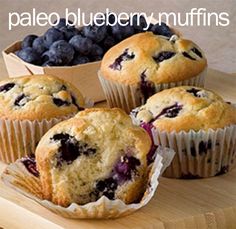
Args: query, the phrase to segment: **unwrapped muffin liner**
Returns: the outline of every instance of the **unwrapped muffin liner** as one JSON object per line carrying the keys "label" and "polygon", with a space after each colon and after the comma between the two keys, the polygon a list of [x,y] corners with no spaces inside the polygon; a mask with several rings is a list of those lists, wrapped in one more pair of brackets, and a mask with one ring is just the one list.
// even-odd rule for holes
{"label": "unwrapped muffin liner", "polygon": [[[98,71],[98,76],[104,92],[106,99],[108,103],[109,107],[118,107],[124,109],[128,114],[132,109],[144,104],[146,102],[142,99],[142,95],[141,93],[139,84],[131,85],[122,84],[109,80],[102,76],[100,71]],[[199,74],[189,79],[182,81],[166,83],[154,83],[155,89],[155,93],[159,92],[165,89],[171,88],[179,86],[194,86],[203,87],[204,85],[205,77],[207,73],[207,67]]]}
{"label": "unwrapped muffin liner", "polygon": [[158,184],[158,179],[164,170],[168,167],[174,156],[175,152],[170,149],[162,147],[158,147],[156,151],[156,156],[155,160],[149,167],[149,176],[148,180],[146,184],[146,190],[140,202],[139,203],[127,204],[118,199],[114,200],[109,200],[107,197],[103,196],[95,202],[92,202],[84,205],[80,205],[73,203],[67,207],[63,207],[55,204],[47,200],[42,200],[43,194],[41,193],[42,189],[41,186],[40,179],[29,172],[20,159],[13,163],[7,166],[1,177],[4,183],[8,186],[30,198],[34,200],[43,206],[55,213],[64,217],[71,218],[83,219],[94,218],[115,218],[127,215],[139,209],[144,206],[150,201],[154,194],[157,188]]}
{"label": "unwrapped muffin liner", "polygon": [[[73,113],[59,118],[53,118],[49,120],[44,119],[42,120],[32,120],[34,121],[26,120],[20,120],[0,119],[0,160],[6,163],[14,162],[19,158],[28,156],[33,154],[38,143],[44,134],[51,128],[56,124],[72,117],[77,113]],[[91,100],[86,98],[85,101],[85,107],[92,107],[93,103]]]}
{"label": "unwrapped muffin liner", "polygon": [[154,127],[152,130],[152,136],[155,145],[159,145],[173,149],[176,153],[176,154],[172,162],[163,175],[167,177],[191,179],[196,178],[201,178],[210,177],[223,174],[229,171],[234,167],[236,160],[236,125],[232,125],[214,130],[212,129],[206,130],[201,130],[197,132],[191,130],[187,132],[183,131],[179,132],[173,132],[169,133],[165,131],[160,131]]}

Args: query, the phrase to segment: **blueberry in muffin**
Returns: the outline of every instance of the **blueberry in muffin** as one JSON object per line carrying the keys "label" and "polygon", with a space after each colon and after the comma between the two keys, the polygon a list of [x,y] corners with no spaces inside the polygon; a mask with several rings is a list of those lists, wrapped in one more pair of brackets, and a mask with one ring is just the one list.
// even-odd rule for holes
{"label": "blueberry in muffin", "polygon": [[104,108],[95,108],[93,109],[87,109],[78,113],[75,117],[60,123],[55,126],[46,133],[40,141],[36,150],[36,159],[45,198],[51,200],[55,203],[63,206],[67,206],[72,203],[84,204],[98,200],[102,196],[106,196],[109,200],[120,199],[128,204],[137,201],[143,194],[147,177],[147,156],[150,150],[151,144],[150,136],[141,128],[133,125],[129,116],[125,114],[122,110],[116,108],[112,109]]}

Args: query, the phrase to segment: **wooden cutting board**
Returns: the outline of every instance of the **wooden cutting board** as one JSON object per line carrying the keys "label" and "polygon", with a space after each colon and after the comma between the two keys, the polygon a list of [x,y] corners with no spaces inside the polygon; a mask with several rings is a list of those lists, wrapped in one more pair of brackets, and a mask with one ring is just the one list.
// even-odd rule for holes
{"label": "wooden cutting board", "polygon": [[[32,200],[10,189],[0,182],[0,228],[12,228],[16,229],[21,228],[48,228],[77,228],[79,229],[84,228],[88,229],[93,228],[99,229],[114,228],[154,228],[167,229],[212,228],[236,228],[236,169],[225,175],[207,179],[191,180],[182,180],[163,178],[160,179],[160,184],[154,197],[147,206],[133,214],[125,217],[113,220],[72,220],[61,217],[51,212]],[[236,102],[236,76],[209,69],[206,83],[206,87],[215,91],[222,95],[227,101]],[[0,173],[3,171],[6,165],[0,162]],[[0,73],[4,72],[3,66],[0,58]],[[105,106],[105,103],[101,103],[96,106]]]}

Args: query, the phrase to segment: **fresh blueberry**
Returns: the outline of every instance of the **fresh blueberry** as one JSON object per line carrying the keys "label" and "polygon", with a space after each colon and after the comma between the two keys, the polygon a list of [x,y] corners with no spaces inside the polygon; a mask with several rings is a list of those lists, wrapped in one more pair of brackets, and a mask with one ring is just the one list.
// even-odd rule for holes
{"label": "fresh blueberry", "polygon": [[103,13],[103,18],[96,18],[96,21],[94,18],[92,25],[102,26],[101,25],[106,23],[103,22],[106,22],[107,14],[105,13]]}
{"label": "fresh blueberry", "polygon": [[72,37],[79,34],[79,30],[73,27],[70,27],[64,26],[59,29],[59,30],[63,32],[65,40],[69,41]]}
{"label": "fresh blueberry", "polygon": [[23,40],[21,44],[21,48],[23,49],[27,47],[32,47],[33,41],[39,36],[35,35],[29,35],[27,36],[23,39]]}
{"label": "fresh blueberry", "polygon": [[158,35],[162,35],[167,37],[171,37],[173,34],[174,36],[174,34],[168,26],[163,22],[161,22],[160,26],[159,23],[158,23],[153,26],[152,26],[151,30],[154,34]]}
{"label": "fresh blueberry", "polygon": [[109,66],[110,68],[114,70],[119,70],[119,72],[122,68],[122,65],[121,65],[123,61],[125,61],[132,60],[134,57],[135,59],[135,57],[134,53],[129,54],[128,52],[129,50],[127,49],[129,48],[125,49],[123,53],[115,59],[114,63]]}
{"label": "fresh blueberry", "polygon": [[40,56],[33,48],[29,47],[25,48],[19,51],[18,56],[20,58],[26,62],[33,64],[40,64],[41,61]]}
{"label": "fresh blueberry", "polygon": [[93,44],[92,47],[90,54],[90,56],[102,56],[104,53],[103,49],[97,44]]}
{"label": "fresh blueberry", "polygon": [[83,29],[83,33],[85,37],[89,38],[95,42],[98,43],[100,42],[106,37],[107,33],[107,28],[104,24],[103,26],[90,25],[88,26],[84,26]]}
{"label": "fresh blueberry", "polygon": [[15,85],[15,83],[6,83],[8,84],[1,85],[0,88],[0,92],[4,92],[4,93],[12,89]]}
{"label": "fresh blueberry", "polygon": [[52,28],[48,29],[45,33],[43,37],[44,39],[44,44],[46,48],[49,48],[54,42],[59,40],[63,40],[64,38],[63,32],[55,28]]}
{"label": "fresh blueberry", "polygon": [[172,58],[176,53],[174,52],[168,51],[164,51],[160,53],[155,57],[152,58],[158,63],[162,62],[162,61]]}
{"label": "fresh blueberry", "polygon": [[65,65],[69,64],[72,60],[74,56],[74,50],[72,46],[70,44],[63,40],[59,40],[61,41],[57,41],[52,44],[49,50],[49,60],[53,60],[51,61],[54,62],[59,65]]}
{"label": "fresh blueberry", "polygon": [[90,61],[88,57],[86,56],[77,55],[74,59],[73,59],[71,64],[74,65],[84,64],[89,62]]}
{"label": "fresh blueberry", "polygon": [[116,43],[115,39],[111,36],[107,36],[103,41],[102,43],[105,50],[107,50],[116,44]]}
{"label": "fresh blueberry", "polygon": [[147,30],[147,31],[151,31],[152,33],[152,27],[155,25],[151,23],[150,24]]}
{"label": "fresh blueberry", "polygon": [[82,35],[77,35],[75,36],[74,36],[70,39],[69,44],[71,44],[77,52],[78,52],[83,55],[86,55],[90,53],[92,49],[93,44],[92,40],[86,37],[87,38],[80,36]]}
{"label": "fresh blueberry", "polygon": [[106,14],[105,13],[105,17],[109,19],[108,20],[109,25],[107,27],[107,36],[110,35],[112,35],[112,28],[115,23],[115,18],[114,14],[110,13]]}
{"label": "fresh blueberry", "polygon": [[109,13],[105,16],[109,18],[108,19],[109,24],[114,24],[115,22],[115,16],[116,15],[112,14]]}
{"label": "fresh blueberry", "polygon": [[44,41],[43,37],[40,37],[36,38],[33,42],[32,46],[35,51],[39,54],[41,55],[46,49],[45,44],[44,46]]}
{"label": "fresh blueberry", "polygon": [[54,28],[59,29],[63,27],[69,27],[67,28],[71,27],[71,28],[75,26],[68,25],[73,23],[71,22],[73,21],[68,20],[68,22],[69,24],[66,24],[67,20],[66,22],[66,18],[61,18],[60,17],[59,22],[56,21],[55,20],[53,24],[57,24],[54,26]]}
{"label": "fresh blueberry", "polygon": [[[108,18],[108,23],[110,24],[114,24],[115,20],[115,15],[113,13],[107,12],[109,13],[104,13],[105,19],[106,22]],[[102,22],[104,20],[97,20],[98,22]]]}
{"label": "fresh blueberry", "polygon": [[44,62],[41,66],[45,67],[50,66],[55,66],[57,65],[53,62],[48,60]]}
{"label": "fresh blueberry", "polygon": [[17,50],[16,52],[15,50],[15,55],[18,56],[20,51],[21,50]]}
{"label": "fresh blueberry", "polygon": [[98,61],[102,60],[103,56],[92,56],[89,58],[93,61]]}
{"label": "fresh blueberry", "polygon": [[41,59],[43,63],[44,63],[50,60],[52,63],[52,55],[49,51],[48,49],[47,51],[46,51],[41,55]]}
{"label": "fresh blueberry", "polygon": [[112,33],[114,38],[118,41],[120,41],[128,37],[132,36],[135,32],[133,27],[129,24],[125,26],[123,26],[118,23],[113,26],[112,27]]}
{"label": "fresh blueberry", "polygon": [[135,14],[132,18],[132,23],[135,30],[135,32],[139,33],[140,32],[144,31],[144,27],[145,28],[147,27],[147,23],[145,18],[143,18],[145,17],[141,15],[138,19],[138,16],[136,15]]}

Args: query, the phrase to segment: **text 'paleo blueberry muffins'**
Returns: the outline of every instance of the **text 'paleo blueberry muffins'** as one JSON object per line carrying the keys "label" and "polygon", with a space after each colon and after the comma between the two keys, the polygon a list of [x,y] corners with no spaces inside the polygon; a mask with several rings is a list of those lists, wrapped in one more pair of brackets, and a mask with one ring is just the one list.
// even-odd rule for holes
{"label": "text 'paleo blueberry muffins'", "polygon": [[130,112],[132,109],[145,103],[150,96],[164,89],[184,85],[204,86],[204,77],[206,73],[207,61],[202,50],[193,42],[174,35],[170,38],[169,37],[159,36],[149,32],[148,32],[135,35],[121,42],[107,51],[102,60],[99,76],[109,106],[123,108],[126,112]]}
{"label": "text 'paleo blueberry muffins'", "polygon": [[72,203],[83,204],[96,201],[102,196],[106,196],[109,200],[119,199],[128,204],[140,200],[146,188],[147,174],[147,158],[151,145],[151,140],[148,134],[143,129],[132,124],[130,117],[123,111],[117,108],[112,109],[104,108],[91,108],[80,112],[74,117],[58,124],[52,128],[43,136],[38,145],[36,151],[36,161],[43,189],[44,198],[62,206],[67,206]]}
{"label": "text 'paleo blueberry muffins'", "polygon": [[40,139],[47,130],[57,123],[70,117],[77,113],[80,109],[84,107],[84,100],[79,90],[72,85],[62,80],[52,76],[46,75],[36,75],[32,76],[26,76],[4,80],[0,82],[0,160],[8,163],[13,162],[18,158],[29,155],[34,154],[35,148]]}
{"label": "text 'paleo blueberry muffins'", "polygon": [[234,166],[236,154],[236,110],[235,106],[225,102],[221,97],[212,91],[197,87],[185,86],[165,90],[154,95],[147,100],[146,104],[133,110],[131,114],[135,123],[143,127],[152,136],[153,144],[165,146],[174,149],[176,153],[175,157],[170,167],[165,171],[164,175],[168,177],[187,178],[196,178],[213,176],[227,172]]}

